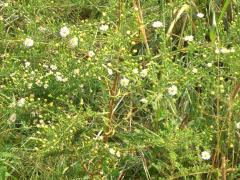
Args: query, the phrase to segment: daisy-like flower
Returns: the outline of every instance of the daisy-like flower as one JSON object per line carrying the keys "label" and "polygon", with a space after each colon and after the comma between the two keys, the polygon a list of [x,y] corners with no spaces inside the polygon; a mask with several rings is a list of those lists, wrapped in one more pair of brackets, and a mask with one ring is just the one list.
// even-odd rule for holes
{"label": "daisy-like flower", "polygon": [[109,149],[110,154],[115,155],[116,151],[112,148]]}
{"label": "daisy-like flower", "polygon": [[148,103],[148,100],[146,98],[142,98],[140,101],[141,103],[146,104]]}
{"label": "daisy-like flower", "polygon": [[208,68],[212,67],[212,63],[207,63],[207,67],[210,67]]}
{"label": "daisy-like flower", "polygon": [[143,69],[140,73],[140,76],[144,78],[145,77],[147,76],[148,72],[148,70],[147,69]]}
{"label": "daisy-like flower", "polygon": [[113,73],[112,69],[108,68],[107,69],[108,73],[110,76],[114,74]]}
{"label": "daisy-like flower", "polygon": [[168,88],[168,94],[172,96],[176,95],[178,90],[177,86],[173,85],[172,86]]}
{"label": "daisy-like flower", "polygon": [[124,79],[123,77],[120,81],[121,86],[126,87],[127,87],[129,83],[129,79],[128,79],[124,77]]}
{"label": "daisy-like flower", "polygon": [[197,14],[198,19],[199,18],[203,18],[204,16],[204,14],[200,12],[198,13]]}
{"label": "daisy-like flower", "polygon": [[240,130],[240,122],[239,122],[237,123],[236,124],[236,128]]}
{"label": "daisy-like flower", "polygon": [[57,70],[57,66],[55,65],[50,65],[50,69],[53,70]]}
{"label": "daisy-like flower", "polygon": [[23,107],[24,106],[26,101],[25,98],[21,98],[17,103],[18,108],[19,107]]}
{"label": "daisy-like flower", "polygon": [[196,74],[198,71],[198,69],[197,68],[193,68],[192,71],[192,73]]}
{"label": "daisy-like flower", "polygon": [[204,160],[209,160],[211,158],[211,154],[207,151],[203,151],[202,153],[201,151],[201,158]]}
{"label": "daisy-like flower", "polygon": [[192,35],[188,35],[190,36],[186,36],[183,38],[185,41],[189,41],[190,42],[194,40],[194,36]]}
{"label": "daisy-like flower", "polygon": [[164,26],[162,22],[158,21],[155,21],[152,23],[152,27],[155,28],[160,28]]}
{"label": "daisy-like flower", "polygon": [[78,38],[76,37],[74,37],[70,39],[69,42],[69,46],[72,48],[74,48],[78,46]]}
{"label": "daisy-like flower", "polygon": [[80,71],[80,69],[74,69],[73,72],[75,75],[79,75]]}
{"label": "daisy-like flower", "polygon": [[138,74],[138,70],[139,69],[135,68],[131,71],[135,74]]}
{"label": "daisy-like flower", "polygon": [[117,151],[116,154],[116,155],[119,159],[121,155],[119,151]]}
{"label": "daisy-like flower", "polygon": [[60,31],[60,36],[64,38],[68,36],[70,33],[70,31],[67,26],[65,26],[61,28]]}
{"label": "daisy-like flower", "polygon": [[16,120],[16,113],[14,113],[9,117],[8,122],[10,124],[14,123]]}
{"label": "daisy-like flower", "polygon": [[95,53],[92,51],[88,51],[88,57],[92,58],[93,57],[95,56]]}
{"label": "daisy-like flower", "polygon": [[100,26],[99,29],[104,32],[108,30],[109,28],[109,26],[105,24],[104,24]]}
{"label": "daisy-like flower", "polygon": [[25,47],[32,47],[34,45],[34,41],[30,38],[26,38],[23,43]]}
{"label": "daisy-like flower", "polygon": [[29,67],[31,63],[27,61],[25,63],[25,68],[28,68]]}

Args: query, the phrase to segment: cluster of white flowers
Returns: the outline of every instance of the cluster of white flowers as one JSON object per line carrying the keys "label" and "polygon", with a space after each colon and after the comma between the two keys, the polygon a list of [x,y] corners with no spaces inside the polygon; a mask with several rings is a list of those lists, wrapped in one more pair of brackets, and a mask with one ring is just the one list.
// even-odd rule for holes
{"label": "cluster of white flowers", "polygon": [[185,41],[186,41],[190,42],[194,40],[194,36],[193,35],[189,35],[187,36],[186,36],[182,39]]}
{"label": "cluster of white flowers", "polygon": [[237,123],[236,124],[236,128],[240,130],[240,122],[239,122]]}
{"label": "cluster of white flowers", "polygon": [[60,82],[67,82],[68,80],[68,78],[64,78],[64,77],[60,72],[56,72],[55,75],[55,79]]}
{"label": "cluster of white flowers", "polygon": [[193,74],[195,74],[199,71],[198,70],[197,68],[193,68],[192,71]]}
{"label": "cluster of white flowers", "polygon": [[204,160],[208,160],[212,157],[211,156],[210,152],[206,151],[202,151],[204,152],[201,152],[201,158]]}
{"label": "cluster of white flowers", "polygon": [[113,148],[109,148],[109,153],[113,155],[117,155],[115,156],[120,157],[121,155],[119,151],[116,152]]}
{"label": "cluster of white flowers", "polygon": [[155,21],[152,23],[152,27],[155,28],[159,28],[164,27],[163,23],[160,21]]}
{"label": "cluster of white flowers", "polygon": [[197,15],[198,18],[203,18],[204,16],[204,14],[200,12],[198,12]]}
{"label": "cluster of white flowers", "polygon": [[173,85],[172,86],[168,88],[168,94],[171,96],[173,96],[177,94],[178,90],[177,86]]}
{"label": "cluster of white flowers", "polygon": [[90,50],[89,52],[88,50],[88,57],[91,58],[95,56],[95,55],[94,51]]}
{"label": "cluster of white flowers", "polygon": [[78,45],[78,38],[76,37],[74,37],[69,40],[69,44],[70,48],[76,48]]}
{"label": "cluster of white flowers", "polygon": [[207,67],[210,67],[208,68],[212,67],[212,63],[207,63]]}
{"label": "cluster of white flowers", "polygon": [[109,28],[109,26],[105,24],[104,24],[100,26],[99,29],[104,32],[108,30]]}
{"label": "cluster of white flowers", "polygon": [[120,81],[120,85],[124,87],[127,87],[129,83],[129,79],[128,79],[125,77],[123,77]]}
{"label": "cluster of white flowers", "polygon": [[18,100],[17,105],[19,107],[23,107],[24,106],[26,101],[25,98],[22,98]]}
{"label": "cluster of white flowers", "polygon": [[33,46],[34,45],[34,41],[30,38],[26,38],[23,43],[25,47],[29,47],[28,48]]}
{"label": "cluster of white flowers", "polygon": [[60,31],[60,35],[62,38],[66,38],[70,33],[70,31],[67,26],[65,26],[61,28]]}
{"label": "cluster of white flowers", "polygon": [[148,74],[148,69],[144,69],[140,72],[140,76],[143,78],[145,78]]}
{"label": "cluster of white flowers", "polygon": [[215,51],[216,54],[221,54],[234,53],[235,52],[235,48],[231,47],[233,48],[228,49],[224,47],[220,48],[216,48]]}

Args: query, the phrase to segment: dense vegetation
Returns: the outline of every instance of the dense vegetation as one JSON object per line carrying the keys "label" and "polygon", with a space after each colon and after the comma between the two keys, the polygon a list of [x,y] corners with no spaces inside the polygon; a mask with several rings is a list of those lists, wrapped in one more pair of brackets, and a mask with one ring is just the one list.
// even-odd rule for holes
{"label": "dense vegetation", "polygon": [[0,179],[139,179],[240,179],[240,107],[240,31],[239,0],[227,0],[223,1],[211,0],[181,0],[175,1],[167,0],[31,0],[0,0]]}

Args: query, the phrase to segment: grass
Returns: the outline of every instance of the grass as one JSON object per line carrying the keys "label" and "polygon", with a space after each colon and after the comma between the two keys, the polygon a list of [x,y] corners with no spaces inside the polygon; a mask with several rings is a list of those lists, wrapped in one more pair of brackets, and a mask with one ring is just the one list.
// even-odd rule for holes
{"label": "grass", "polygon": [[0,179],[181,179],[240,179],[240,129],[239,112],[240,100],[238,95],[240,90],[239,75],[240,33],[239,0],[221,2],[211,0],[197,1],[183,0],[179,1],[139,0],[126,1],[122,0],[61,0],[56,1],[38,0],[8,0],[0,3]]}

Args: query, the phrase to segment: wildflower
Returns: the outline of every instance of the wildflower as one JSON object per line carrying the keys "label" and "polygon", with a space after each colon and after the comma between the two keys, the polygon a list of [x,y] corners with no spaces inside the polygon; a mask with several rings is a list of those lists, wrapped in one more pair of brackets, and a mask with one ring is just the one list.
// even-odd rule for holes
{"label": "wildflower", "polygon": [[14,113],[9,117],[8,122],[10,124],[14,123],[16,120],[16,113]]}
{"label": "wildflower", "polygon": [[110,28],[109,27],[108,25],[101,25],[99,28],[100,30],[105,32],[106,31]]}
{"label": "wildflower", "polygon": [[34,45],[34,41],[30,38],[26,38],[23,43],[25,47],[32,47]]}
{"label": "wildflower", "polygon": [[162,22],[158,21],[155,21],[152,23],[152,27],[155,28],[160,28],[164,26]]}
{"label": "wildflower", "polygon": [[220,49],[220,52],[224,54],[230,53],[230,50],[224,47]]}
{"label": "wildflower", "polygon": [[60,36],[64,38],[68,36],[70,33],[70,29],[69,31],[68,27],[65,26],[61,28],[60,31]]}
{"label": "wildflower", "polygon": [[119,159],[121,155],[119,151],[117,151],[116,154],[116,155]]}
{"label": "wildflower", "polygon": [[236,128],[240,130],[240,122],[239,122],[237,123],[236,124]]}
{"label": "wildflower", "polygon": [[190,36],[186,36],[183,38],[185,41],[189,41],[190,42],[194,40],[194,36],[192,35],[188,35]]}
{"label": "wildflower", "polygon": [[76,37],[74,37],[70,39],[69,42],[69,46],[72,48],[74,48],[78,46],[78,38]]}
{"label": "wildflower", "polygon": [[148,72],[148,71],[149,70],[145,69],[140,72],[140,76],[144,78],[145,77],[147,76]]}
{"label": "wildflower", "polygon": [[129,82],[129,80],[128,79],[124,77],[124,79],[123,77],[120,81],[121,86],[126,87],[128,86]]}
{"label": "wildflower", "polygon": [[115,155],[116,151],[115,153],[115,150],[112,148],[109,149],[110,154]]}
{"label": "wildflower", "polygon": [[27,61],[25,63],[25,68],[28,68],[29,67],[31,63]]}
{"label": "wildflower", "polygon": [[207,63],[207,65],[209,68],[212,67],[212,63]]}
{"label": "wildflower", "polygon": [[53,70],[57,70],[57,66],[55,65],[50,65],[50,69]]}
{"label": "wildflower", "polygon": [[168,94],[172,96],[176,95],[178,90],[177,86],[173,85],[172,86],[168,88]]}
{"label": "wildflower", "polygon": [[197,68],[193,68],[192,71],[195,75],[198,71]]}
{"label": "wildflower", "polygon": [[25,98],[21,98],[17,103],[17,106],[22,107],[25,105]]}
{"label": "wildflower", "polygon": [[78,69],[74,69],[73,72],[74,74],[78,75],[80,72],[80,70]]}
{"label": "wildflower", "polygon": [[140,101],[141,103],[146,104],[148,103],[148,100],[146,98],[142,98]]}
{"label": "wildflower", "polygon": [[111,76],[113,73],[112,69],[108,68],[107,67],[108,74]]}
{"label": "wildflower", "polygon": [[88,55],[91,59],[94,55],[95,57],[95,53],[92,51],[88,51]]}
{"label": "wildflower", "polygon": [[211,158],[211,154],[207,151],[203,151],[201,154],[201,158],[204,160],[209,160]]}
{"label": "wildflower", "polygon": [[136,68],[131,71],[135,74],[138,74],[138,69]]}
{"label": "wildflower", "polygon": [[204,14],[200,12],[198,14],[197,12],[197,17],[202,18],[204,17]]}
{"label": "wildflower", "polygon": [[46,89],[50,86],[48,84],[44,84],[43,88],[44,86],[44,89]]}

